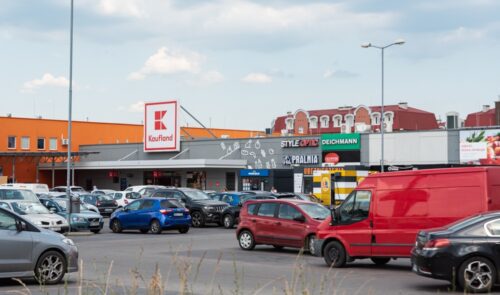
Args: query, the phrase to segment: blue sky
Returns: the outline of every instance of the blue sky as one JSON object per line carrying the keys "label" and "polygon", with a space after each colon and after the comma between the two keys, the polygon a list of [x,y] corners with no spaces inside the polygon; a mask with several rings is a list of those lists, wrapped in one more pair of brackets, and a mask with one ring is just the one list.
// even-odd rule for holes
{"label": "blue sky", "polygon": [[[344,1],[285,0],[75,0],[74,49],[74,118],[81,120],[133,123],[142,123],[142,102],[179,99],[182,105],[211,127],[257,129],[268,128],[275,117],[301,108],[310,109],[332,108],[344,105],[377,105],[380,101],[380,52],[372,48],[363,50],[359,44],[366,42],[382,45],[404,37],[406,45],[390,47],[386,52],[386,104],[406,101],[412,106],[431,111],[442,117],[449,111],[458,111],[463,118],[467,113],[480,110],[483,104],[493,104],[500,92],[500,0],[383,1],[355,0]],[[69,55],[69,0],[3,0],[0,9],[0,78],[3,82],[0,94],[1,117],[8,113],[21,117],[67,118]],[[194,121],[183,115],[181,124],[195,125]]]}

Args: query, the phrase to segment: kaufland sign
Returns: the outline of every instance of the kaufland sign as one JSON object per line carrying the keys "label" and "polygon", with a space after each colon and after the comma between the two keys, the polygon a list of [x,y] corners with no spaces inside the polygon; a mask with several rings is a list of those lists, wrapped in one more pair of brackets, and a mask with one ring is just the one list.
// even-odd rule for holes
{"label": "kaufland sign", "polygon": [[178,123],[178,113],[179,106],[177,101],[169,101],[165,102],[161,102],[145,103],[144,140],[144,152],[180,151],[180,129]]}

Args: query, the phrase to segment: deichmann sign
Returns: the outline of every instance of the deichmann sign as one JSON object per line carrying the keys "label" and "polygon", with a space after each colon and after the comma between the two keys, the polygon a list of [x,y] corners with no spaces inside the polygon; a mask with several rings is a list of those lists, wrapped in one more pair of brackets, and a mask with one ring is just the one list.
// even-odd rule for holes
{"label": "deichmann sign", "polygon": [[165,102],[145,103],[145,110],[144,133],[144,152],[180,151],[180,130],[178,122],[179,105],[177,101],[169,101]]}
{"label": "deichmann sign", "polygon": [[319,164],[320,160],[320,156],[318,155],[287,155],[283,157],[283,165],[310,165]]}
{"label": "deichmann sign", "polygon": [[311,139],[301,139],[285,140],[281,141],[281,147],[284,148],[295,148],[314,147],[318,147],[319,145],[319,140],[318,138],[315,138]]}
{"label": "deichmann sign", "polygon": [[360,142],[360,133],[354,133],[350,134],[321,134],[321,149],[324,151],[329,151],[350,150],[360,150],[361,145]]}

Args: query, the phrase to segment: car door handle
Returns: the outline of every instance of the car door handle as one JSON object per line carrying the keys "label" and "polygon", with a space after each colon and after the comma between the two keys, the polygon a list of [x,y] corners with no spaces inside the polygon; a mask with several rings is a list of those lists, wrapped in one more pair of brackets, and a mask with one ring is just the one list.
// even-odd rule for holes
{"label": "car door handle", "polygon": [[281,222],[275,222],[275,225],[281,225]]}

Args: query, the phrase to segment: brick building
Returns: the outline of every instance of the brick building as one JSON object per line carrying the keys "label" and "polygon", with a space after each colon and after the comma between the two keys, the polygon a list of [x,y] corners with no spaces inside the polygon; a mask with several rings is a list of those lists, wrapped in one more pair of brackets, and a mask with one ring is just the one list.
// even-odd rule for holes
{"label": "brick building", "polygon": [[500,126],[500,101],[496,101],[496,105],[493,109],[488,105],[484,105],[482,111],[472,113],[467,115],[464,125],[464,127],[479,127],[496,126]]}

